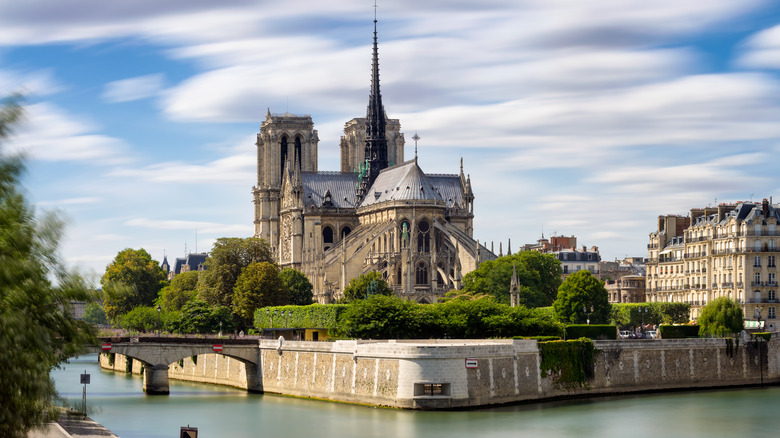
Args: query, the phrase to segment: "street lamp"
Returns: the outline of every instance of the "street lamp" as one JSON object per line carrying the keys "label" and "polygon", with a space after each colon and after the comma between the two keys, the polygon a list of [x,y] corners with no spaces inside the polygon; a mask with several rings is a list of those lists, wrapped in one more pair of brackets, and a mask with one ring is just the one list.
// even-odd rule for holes
{"label": "street lamp", "polygon": [[757,320],[758,324],[758,329],[762,328],[761,324],[762,320],[762,314],[763,306],[760,305],[755,307],[754,312],[754,318]]}
{"label": "street lamp", "polygon": [[593,311],[593,306],[590,306],[589,310],[586,306],[583,306],[583,313],[587,314],[586,315],[586,321],[588,326],[590,322],[590,315]]}
{"label": "street lamp", "polygon": [[292,311],[290,310],[288,310],[287,313],[285,320],[285,326],[289,325],[288,324],[288,318],[292,315]]}
{"label": "street lamp", "polygon": [[[754,336],[755,342],[756,340],[755,346],[756,345],[759,351],[759,363],[761,384],[763,387],[763,361],[762,354],[763,346],[759,342],[761,341],[757,340],[762,336]],[[754,312],[754,316],[758,322],[759,329],[761,329],[762,313],[763,306],[760,305],[755,307]]]}
{"label": "street lamp", "polygon": [[161,318],[160,316],[161,308],[159,304],[156,308],[158,316],[158,336],[160,335],[161,327]]}

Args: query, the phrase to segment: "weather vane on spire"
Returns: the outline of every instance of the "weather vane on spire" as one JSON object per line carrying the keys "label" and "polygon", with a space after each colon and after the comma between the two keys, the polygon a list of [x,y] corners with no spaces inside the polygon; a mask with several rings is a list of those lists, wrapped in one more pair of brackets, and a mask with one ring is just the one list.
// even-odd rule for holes
{"label": "weather vane on spire", "polygon": [[421,137],[419,136],[417,132],[416,131],[412,138],[414,140],[415,144],[415,159],[416,159],[418,155],[417,149],[417,144]]}
{"label": "weather vane on spire", "polygon": [[377,19],[377,10],[378,6],[376,0],[374,2],[374,3],[375,15],[374,20],[376,23]]}

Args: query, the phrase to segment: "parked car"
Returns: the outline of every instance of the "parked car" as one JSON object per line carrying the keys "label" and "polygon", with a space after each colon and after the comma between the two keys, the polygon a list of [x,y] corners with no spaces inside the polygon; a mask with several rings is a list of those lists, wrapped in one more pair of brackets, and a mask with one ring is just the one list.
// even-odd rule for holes
{"label": "parked car", "polygon": [[657,337],[657,331],[655,330],[649,330],[645,332],[645,338],[648,339],[656,339]]}

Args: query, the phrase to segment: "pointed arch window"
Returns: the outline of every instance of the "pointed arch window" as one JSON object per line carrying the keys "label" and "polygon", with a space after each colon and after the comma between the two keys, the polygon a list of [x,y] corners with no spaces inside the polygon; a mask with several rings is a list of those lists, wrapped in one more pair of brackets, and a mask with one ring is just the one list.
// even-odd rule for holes
{"label": "pointed arch window", "polygon": [[416,285],[424,285],[428,284],[428,270],[427,266],[424,262],[420,262],[417,266],[416,271]]}
{"label": "pointed arch window", "polygon": [[417,252],[430,252],[430,226],[427,221],[423,220],[418,224],[417,245]]}
{"label": "pointed arch window", "polygon": [[348,226],[346,226],[342,228],[341,235],[341,239],[343,239],[348,236],[351,232],[352,231],[350,227]]}
{"label": "pointed arch window", "polygon": [[298,162],[299,170],[302,166],[303,159],[302,152],[302,147],[301,136],[299,135],[298,134],[295,138],[294,142],[295,154],[297,157],[299,161]]}
{"label": "pointed arch window", "polygon": [[288,139],[286,135],[281,137],[280,150],[280,175],[284,175],[284,169],[288,155]]}

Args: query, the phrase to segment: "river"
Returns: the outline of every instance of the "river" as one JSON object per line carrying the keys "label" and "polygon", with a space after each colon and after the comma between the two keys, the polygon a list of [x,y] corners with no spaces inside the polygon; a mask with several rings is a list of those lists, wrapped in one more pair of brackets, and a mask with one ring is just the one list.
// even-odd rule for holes
{"label": "river", "polygon": [[142,390],[142,378],[100,369],[95,354],[72,359],[60,369],[52,370],[52,376],[60,394],[73,406],[81,406],[82,387],[78,376],[85,371],[91,375],[91,383],[86,387],[89,416],[123,438],[148,437],[179,437],[180,426],[198,427],[199,438],[225,437],[238,438],[260,437],[417,438],[478,438],[528,437],[649,438],[702,437],[759,438],[776,436],[780,427],[780,387],[704,391],[615,397],[519,405],[469,411],[439,412],[402,411],[270,395],[248,394],[244,391],[210,385],[170,381],[171,396],[146,396]]}

